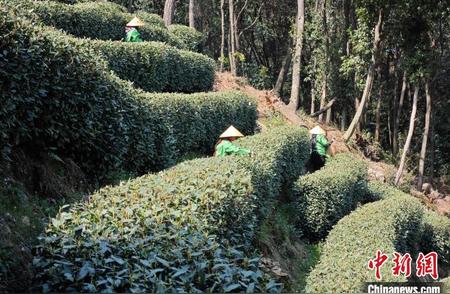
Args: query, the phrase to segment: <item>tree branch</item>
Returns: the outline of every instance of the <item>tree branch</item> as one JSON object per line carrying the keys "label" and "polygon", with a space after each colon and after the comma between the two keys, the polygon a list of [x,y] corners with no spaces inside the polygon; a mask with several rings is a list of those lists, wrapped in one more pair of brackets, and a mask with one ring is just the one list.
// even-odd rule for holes
{"label": "tree branch", "polygon": [[237,18],[237,22],[238,20],[239,22],[241,15],[247,6],[248,2],[248,0],[245,0],[245,2],[242,8],[238,14],[236,20]]}
{"label": "tree branch", "polygon": [[310,117],[316,117],[325,112],[330,108],[331,108],[336,100],[336,98],[332,99],[332,100],[328,102],[328,104],[323,107],[323,108],[316,112],[310,115]]}
{"label": "tree branch", "polygon": [[257,16],[253,22],[248,26],[240,31],[239,36],[239,37],[242,36],[245,31],[249,29],[255,25],[260,16],[261,8],[262,10],[262,5],[261,5],[258,11]]}

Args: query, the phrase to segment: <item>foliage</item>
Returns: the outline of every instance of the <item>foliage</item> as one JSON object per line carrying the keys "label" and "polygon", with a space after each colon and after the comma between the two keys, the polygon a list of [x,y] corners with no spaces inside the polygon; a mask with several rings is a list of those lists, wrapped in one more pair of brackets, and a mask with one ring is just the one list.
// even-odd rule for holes
{"label": "foliage", "polygon": [[[26,1],[27,4],[39,18],[43,22],[47,25],[53,26],[77,37],[105,40],[122,40],[125,36],[125,26],[135,15],[127,13],[125,7],[109,2],[88,2],[71,5],[50,1]],[[182,49],[188,49],[192,41],[188,43],[184,43],[184,39],[180,39],[176,34],[172,34],[163,24],[161,18],[156,15],[143,12],[135,14],[143,19],[146,24],[138,29],[141,34],[141,38],[145,41],[157,41],[164,42]]]}
{"label": "foliage", "polygon": [[210,90],[213,86],[215,70],[215,64],[213,60],[201,54],[177,49],[163,43],[155,42],[149,42],[133,43],[109,41],[87,41],[87,46],[91,46],[96,50],[107,60],[110,67],[120,78],[131,81],[137,86],[146,91],[153,92],[200,92]]}
{"label": "foliage", "polygon": [[[330,233],[325,243],[319,263],[311,273],[307,280],[306,292],[311,293],[340,293],[361,292],[362,283],[375,280],[375,273],[367,269],[367,264],[370,258],[374,256],[378,249],[389,256],[391,261],[393,252],[409,253],[414,254],[414,245],[420,237],[421,232],[420,228],[423,212],[420,202],[410,196],[398,191],[396,195],[374,203],[367,204],[340,220]],[[393,277],[390,266],[385,266],[381,268],[382,281],[405,281],[405,276]]]}
{"label": "foliage", "polygon": [[56,215],[60,206],[70,202],[81,199],[82,194],[76,193],[69,195],[62,199],[48,198],[41,198],[36,195],[30,195],[23,184],[8,177],[0,177],[0,268],[0,292],[23,292],[29,288],[33,274],[31,266],[32,254],[32,248],[37,242],[37,237],[45,228],[45,221],[49,215]]}
{"label": "foliage", "polygon": [[268,89],[273,86],[273,82],[272,78],[269,74],[268,68],[264,66],[259,66],[254,63],[247,63],[245,62],[240,65],[240,73],[247,78],[249,83],[254,87],[258,89]]}
{"label": "foliage", "polygon": [[[215,143],[220,134],[228,127],[232,124],[246,135],[252,134],[254,130],[257,116],[256,106],[256,101],[252,98],[241,92],[235,91],[229,92],[220,92],[185,94],[160,93],[156,94],[142,94],[138,97],[145,103],[145,108],[149,110],[153,115],[159,117],[161,122],[167,122],[170,126],[169,132],[156,134],[162,139],[171,137],[175,139],[174,145],[178,154],[196,151],[206,154],[211,154]],[[140,152],[137,151],[135,160],[139,161]],[[166,153],[165,149],[161,149],[162,154]],[[140,144],[137,138],[136,145]]]}
{"label": "foliage", "polygon": [[279,285],[269,280],[258,268],[258,259],[254,257],[248,247],[262,217],[263,206],[277,198],[283,184],[297,177],[303,169],[285,170],[285,167],[301,167],[307,157],[307,133],[294,128],[279,128],[265,134],[245,138],[238,143],[252,149],[254,156],[248,157],[203,158],[182,163],[173,168],[158,174],[143,176],[116,187],[107,187],[92,195],[89,202],[77,204],[68,211],[63,211],[52,221],[43,237],[34,263],[39,273],[37,277],[44,290],[59,291],[137,291],[141,292],[170,291],[207,291],[222,292],[251,291],[264,292],[279,289]]}
{"label": "foliage", "polygon": [[418,244],[419,248],[425,253],[433,251],[438,253],[439,259],[439,264],[442,268],[443,265],[450,266],[450,220],[448,217],[442,216],[438,214],[434,211],[429,210],[425,210],[423,218],[423,231],[422,236]]}
{"label": "foliage", "polygon": [[178,24],[173,24],[167,27],[172,36],[179,38],[184,45],[187,50],[198,52],[201,50],[204,39],[204,35],[193,28],[186,26]]}
{"label": "foliage", "polygon": [[442,284],[443,282],[444,289],[444,293],[449,291],[450,289],[450,277],[447,277],[441,280]]}
{"label": "foliage", "polygon": [[344,153],[338,155],[330,160],[322,169],[312,174],[301,176],[295,184],[293,188],[293,192],[297,209],[297,226],[303,230],[309,238],[315,240],[323,238],[335,223],[344,216],[356,208],[357,203],[365,200],[367,181],[367,165],[362,161],[349,154]]}
{"label": "foliage", "polygon": [[[67,36],[60,32],[33,24],[17,16],[10,10],[2,6],[0,22],[2,41],[0,48],[1,105],[0,109],[0,141],[2,148],[1,161],[10,161],[11,148],[16,148],[35,153],[50,152],[58,156],[71,159],[89,174],[102,175],[117,169],[139,173],[158,170],[173,164],[182,151],[211,148],[216,137],[230,124],[236,124],[248,135],[255,127],[256,107],[254,100],[238,92],[185,95],[152,95],[139,92],[111,73],[105,61],[82,41]],[[182,132],[177,130],[175,125],[183,127]],[[183,142],[186,135],[190,138]]]}
{"label": "foliage", "polygon": [[[448,265],[450,253],[450,220],[432,211],[424,209],[418,200],[385,183],[377,182],[369,182],[368,189],[372,198],[369,200],[378,202],[365,205],[341,220],[330,233],[326,241],[321,260],[308,279],[307,292],[352,292],[359,291],[363,282],[374,280],[373,273],[367,270],[367,264],[369,257],[374,255],[377,249],[389,255],[395,252],[410,253],[414,256],[418,251],[426,253],[433,251],[437,252],[442,264]],[[390,272],[390,267],[383,267],[381,270],[384,281],[394,281],[395,279]],[[402,276],[400,280],[406,280]]]}
{"label": "foliage", "polygon": [[394,196],[398,193],[398,189],[391,185],[378,181],[370,181],[367,186],[367,197],[369,201],[376,201],[388,198]]}

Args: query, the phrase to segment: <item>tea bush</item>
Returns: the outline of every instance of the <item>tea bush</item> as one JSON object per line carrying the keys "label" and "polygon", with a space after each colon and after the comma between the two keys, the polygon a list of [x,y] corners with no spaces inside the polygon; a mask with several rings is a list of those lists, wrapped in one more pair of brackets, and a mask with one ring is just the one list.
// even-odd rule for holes
{"label": "tea bush", "polygon": [[[174,148],[173,152],[164,148],[157,148],[158,154],[156,162],[171,162],[180,155],[189,152],[199,152],[205,154],[212,154],[214,145],[220,135],[231,123],[245,134],[253,134],[257,118],[256,101],[242,92],[232,91],[230,92],[219,92],[184,94],[162,93],[142,93],[138,95],[139,101],[144,104],[145,109],[155,117],[159,119],[160,123],[167,124],[170,128],[164,129],[158,133],[153,133],[152,128],[158,125],[149,125],[144,121],[141,128],[157,136],[160,141],[168,139],[173,141],[170,145]],[[131,163],[142,162],[143,151],[132,149],[127,155]],[[135,142],[130,144],[131,148],[144,147],[139,135],[135,135]],[[135,127],[132,131],[143,132]],[[136,166],[131,169],[143,170]],[[142,166],[152,166],[151,162]],[[157,171],[165,167],[161,166]]]}
{"label": "tea bush", "polygon": [[41,1],[19,0],[27,3],[28,7],[32,8],[41,21],[47,25],[55,27],[64,31],[77,37],[105,40],[122,40],[125,36],[125,25],[136,15],[140,17],[146,22],[144,26],[140,27],[141,38],[145,41],[157,41],[164,42],[182,49],[186,49],[192,44],[182,42],[186,38],[181,39],[175,34],[170,33],[168,29],[162,24],[162,19],[155,15],[143,12],[139,12],[135,14],[129,14],[123,6],[109,2],[91,2],[79,3],[72,5],[51,1]]}
{"label": "tea bush", "polygon": [[450,291],[450,277],[447,277],[441,280],[441,281],[443,284],[444,289],[443,293],[448,292]]}
{"label": "tea bush", "polygon": [[[283,184],[296,177],[301,173],[309,151],[308,136],[306,132],[297,128],[280,128],[264,134],[240,140],[238,144],[248,147],[255,153],[252,157],[203,158],[185,162],[158,174],[144,176],[115,187],[104,188],[91,197],[89,202],[77,204],[68,211],[62,212],[50,223],[34,261],[38,274],[38,284],[51,291],[93,291],[148,292],[161,291],[192,292],[201,291],[224,292],[248,291],[265,292],[278,289],[279,285],[269,280],[258,268],[258,260],[251,251],[249,246],[262,216],[261,205],[278,196]],[[287,171],[285,167],[301,167],[295,171]]]}
{"label": "tea bush", "polygon": [[447,216],[442,216],[431,210],[426,210],[424,214],[423,221],[423,231],[422,236],[419,243],[420,250],[426,254],[427,253],[433,251],[438,253],[440,265],[450,265],[450,220]]}
{"label": "tea bush", "polygon": [[[156,171],[171,165],[184,150],[200,148],[201,144],[212,147],[218,135],[230,124],[237,124],[245,134],[251,133],[255,125],[256,105],[253,99],[238,92],[184,95],[170,95],[146,94],[132,88],[130,84],[119,79],[110,71],[105,61],[82,41],[52,29],[34,24],[14,14],[13,10],[2,4],[0,23],[0,97],[0,160],[4,162],[10,160],[11,148],[20,148],[32,154],[50,153],[74,160],[86,172],[92,175],[102,175],[111,170],[124,169],[141,172]],[[182,132],[177,130],[176,126],[183,126]],[[191,117],[201,118],[197,123]],[[188,131],[183,125],[191,126]]]}
{"label": "tea bush", "polygon": [[367,187],[367,166],[363,161],[356,158],[350,154],[342,153],[335,157],[320,170],[314,173],[300,177],[294,186],[293,192],[298,213],[297,225],[303,230],[310,239],[319,239],[323,238],[335,223],[344,216],[356,208],[357,203],[365,199]]}
{"label": "tea bush", "polygon": [[367,200],[370,201],[376,201],[388,198],[388,197],[395,196],[399,191],[399,189],[398,189],[393,186],[383,182],[379,181],[370,181],[367,186]]}
{"label": "tea bush", "polygon": [[[367,204],[341,219],[331,231],[326,240],[319,263],[312,271],[307,279],[306,292],[311,293],[360,293],[364,282],[375,281],[375,272],[368,269],[368,262],[370,258],[374,258],[378,249],[389,256],[390,264],[392,260],[392,252],[404,253],[409,252],[413,255],[415,251],[414,247],[421,235],[421,224],[423,213],[423,209],[419,201],[399,191],[396,195],[383,200]],[[405,281],[404,276],[394,277],[391,272],[392,267],[386,264],[381,269],[382,281]]]}
{"label": "tea bush", "polygon": [[184,45],[185,45],[187,50],[199,52],[201,49],[201,45],[203,41],[203,34],[193,28],[183,25],[175,24],[173,24],[167,27],[172,36],[176,37],[181,40]]}
{"label": "tea bush", "polygon": [[149,42],[133,43],[110,41],[86,41],[87,45],[93,46],[108,62],[111,68],[120,78],[131,81],[137,86],[146,91],[153,92],[189,92],[187,93],[207,91],[211,89],[214,83],[215,67],[214,61],[210,58],[202,54],[181,50],[159,42]]}

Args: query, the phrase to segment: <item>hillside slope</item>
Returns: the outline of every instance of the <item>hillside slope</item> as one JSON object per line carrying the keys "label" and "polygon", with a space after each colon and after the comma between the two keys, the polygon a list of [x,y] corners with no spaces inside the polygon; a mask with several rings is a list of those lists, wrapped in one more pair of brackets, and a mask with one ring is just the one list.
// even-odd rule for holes
{"label": "hillside slope", "polygon": [[[256,89],[247,83],[246,78],[235,77],[228,72],[217,72],[214,85],[214,91],[238,90],[256,98],[258,102],[258,124],[263,132],[267,127],[265,124],[267,120],[274,116],[281,117],[282,123],[288,124],[305,126],[309,129],[318,124],[327,131],[327,136],[334,139],[335,141],[331,149],[332,154],[345,152],[349,152],[367,161],[369,168],[369,179],[387,182],[391,182],[395,176],[396,166],[380,161],[374,161],[365,156],[361,146],[358,149],[358,143],[348,144],[344,141],[342,132],[337,128],[318,122],[314,119],[302,113],[294,114],[272,91]],[[409,190],[410,194],[420,199],[423,204],[435,210],[440,214],[450,216],[450,191],[445,185],[440,192],[424,193],[420,193],[413,189],[410,182],[413,177],[409,174],[405,174],[404,178],[408,178],[401,184],[404,190]]]}

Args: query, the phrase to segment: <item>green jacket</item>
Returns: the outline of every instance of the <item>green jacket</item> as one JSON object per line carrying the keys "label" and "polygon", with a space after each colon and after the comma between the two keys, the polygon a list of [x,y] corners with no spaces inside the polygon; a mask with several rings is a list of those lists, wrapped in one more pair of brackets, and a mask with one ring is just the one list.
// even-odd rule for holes
{"label": "green jacket", "polygon": [[125,42],[141,42],[143,41],[140,36],[140,33],[134,28],[133,27],[126,35]]}
{"label": "green jacket", "polygon": [[241,155],[248,155],[251,151],[249,150],[235,145],[231,142],[227,140],[223,140],[221,143],[216,146],[215,155],[217,157],[230,155],[234,154]]}
{"label": "green jacket", "polygon": [[331,145],[328,141],[324,135],[319,134],[315,136],[317,137],[316,138],[315,151],[317,151],[317,153],[323,157],[329,158],[328,157],[327,150],[330,145]]}

